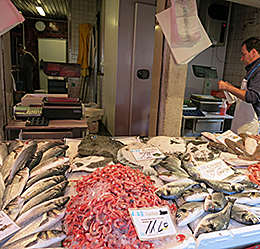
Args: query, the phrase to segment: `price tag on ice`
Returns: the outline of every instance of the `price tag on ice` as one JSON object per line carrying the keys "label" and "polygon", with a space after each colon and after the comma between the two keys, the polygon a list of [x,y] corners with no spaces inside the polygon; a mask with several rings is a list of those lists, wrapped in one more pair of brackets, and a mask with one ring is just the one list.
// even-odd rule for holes
{"label": "price tag on ice", "polygon": [[154,159],[163,158],[165,157],[163,153],[156,147],[148,147],[150,148],[138,149],[132,149],[131,151],[133,155],[137,161],[144,160]]}
{"label": "price tag on ice", "polygon": [[12,234],[20,229],[20,227],[7,215],[4,211],[0,211],[0,241]]}
{"label": "price tag on ice", "polygon": [[216,180],[221,180],[229,176],[235,172],[221,159],[219,158],[199,166],[197,166],[197,168],[201,174],[205,179]]}
{"label": "price tag on ice", "polygon": [[177,230],[176,229],[172,220],[170,210],[168,206],[164,206],[162,207],[158,207],[138,209],[132,208],[134,209],[129,209],[130,215],[136,229],[138,236],[140,240],[149,240],[154,239],[175,235]]}

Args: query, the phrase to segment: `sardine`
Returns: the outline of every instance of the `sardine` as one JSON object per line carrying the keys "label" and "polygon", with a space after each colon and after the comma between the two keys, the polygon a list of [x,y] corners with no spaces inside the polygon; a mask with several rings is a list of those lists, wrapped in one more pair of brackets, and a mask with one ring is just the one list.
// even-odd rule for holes
{"label": "sardine", "polygon": [[67,179],[64,175],[60,175],[58,176],[54,176],[42,179],[43,180],[38,181],[31,186],[22,193],[21,197],[25,198],[25,202],[26,202],[38,194],[55,185]]}
{"label": "sardine", "polygon": [[172,182],[165,185],[156,190],[155,193],[160,197],[166,199],[175,199],[179,197],[188,189],[199,183],[195,182],[191,183],[179,182],[175,181],[177,182]]}
{"label": "sardine", "polygon": [[12,243],[22,238],[38,232],[49,230],[49,228],[50,228],[64,217],[66,208],[62,207],[64,208],[58,209],[53,209],[44,213],[28,225],[20,230],[10,239],[8,241],[5,245]]}
{"label": "sardine", "polygon": [[18,196],[20,196],[26,184],[29,177],[29,170],[26,166],[26,168],[19,170],[15,175],[10,185],[7,185],[6,190],[5,188],[3,199],[3,208],[13,199]]}
{"label": "sardine", "polygon": [[194,237],[197,238],[200,234],[213,232],[214,231],[218,231],[227,229],[230,221],[231,210],[234,204],[235,200],[236,199],[230,199],[229,197],[228,202],[224,209],[217,213],[215,213],[209,214],[202,218],[196,227],[194,231]]}
{"label": "sardine", "polygon": [[8,155],[9,154],[8,149],[8,145],[4,142],[0,142],[0,167],[2,167],[5,159]]}
{"label": "sardine", "polygon": [[252,213],[248,210],[245,209],[240,206],[238,206],[235,204],[232,208],[231,214],[231,218],[236,221],[243,224],[250,225],[260,224],[260,220],[259,219],[256,215]]}
{"label": "sardine", "polygon": [[22,151],[15,160],[10,173],[8,176],[7,180],[6,178],[6,183],[9,184],[12,182],[14,176],[18,170],[23,168],[29,160],[31,160],[37,148],[37,143],[34,141],[27,141],[24,143],[24,147]]}
{"label": "sardine", "polygon": [[26,226],[31,222],[40,216],[44,213],[50,210],[57,208],[65,207],[66,206],[70,199],[70,197],[68,196],[63,196],[61,197],[52,199],[39,204],[20,215],[19,216],[16,220],[15,223],[22,228]]}
{"label": "sardine", "polygon": [[12,220],[15,220],[18,216],[23,206],[24,202],[24,198],[20,197],[22,196],[18,196],[16,197],[7,204],[3,210]]}
{"label": "sardine", "polygon": [[232,197],[236,198],[236,203],[244,204],[253,206],[254,205],[260,204],[260,193],[258,192],[244,192],[246,193],[242,192],[244,193],[237,193],[232,195]]}
{"label": "sardine", "polygon": [[182,195],[183,199],[187,202],[195,202],[204,201],[207,195],[208,196],[210,194],[209,190],[200,186],[195,186],[185,191]]}
{"label": "sardine", "polygon": [[60,242],[67,237],[65,233],[63,231],[51,230],[49,231],[44,231],[32,234],[7,245],[3,245],[2,249],[15,249],[34,248],[38,248],[47,247],[53,244]]}
{"label": "sardine", "polygon": [[218,212],[220,211],[226,206],[227,202],[227,201],[223,193],[224,192],[216,192],[207,196],[204,201],[204,207],[205,211],[214,212]]}
{"label": "sardine", "polygon": [[53,198],[59,197],[63,193],[65,189],[68,184],[68,181],[66,180],[38,194],[29,200],[22,208],[20,212],[21,215],[33,207],[45,201],[49,200]]}
{"label": "sardine", "polygon": [[43,154],[41,161],[42,162],[50,158],[55,157],[64,156],[65,152],[69,147],[68,145],[58,145],[60,146],[56,146],[52,148],[51,148],[45,152]]}
{"label": "sardine", "polygon": [[39,164],[30,171],[30,178],[32,178],[37,175],[45,171],[58,165],[60,165],[64,164],[64,163],[69,161],[70,158],[68,157],[53,157],[46,160]]}
{"label": "sardine", "polygon": [[205,211],[203,207],[203,202],[186,202],[179,207],[176,213],[176,222],[178,226],[183,226],[188,224],[189,223],[190,223],[201,216]]}
{"label": "sardine", "polygon": [[52,176],[64,174],[68,169],[69,168],[69,164],[65,163],[65,164],[58,165],[41,172],[39,174],[35,175],[30,178],[29,179],[27,183],[25,188],[27,189],[28,188],[35,183],[40,180],[44,178],[46,178]]}
{"label": "sardine", "polygon": [[199,182],[203,182],[211,188],[217,192],[222,192],[226,194],[231,194],[238,193],[242,192],[245,188],[242,184],[238,183],[223,182],[218,180],[199,179],[198,179],[193,179],[199,181]]}

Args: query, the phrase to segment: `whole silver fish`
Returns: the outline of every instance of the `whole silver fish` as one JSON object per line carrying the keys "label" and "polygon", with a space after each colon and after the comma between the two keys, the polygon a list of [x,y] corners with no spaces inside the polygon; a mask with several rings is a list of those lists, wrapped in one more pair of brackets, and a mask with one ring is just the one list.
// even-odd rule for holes
{"label": "whole silver fish", "polygon": [[8,203],[3,210],[12,220],[15,220],[18,216],[23,206],[24,202],[24,198],[20,197],[22,196],[17,196]]}
{"label": "whole silver fish", "polygon": [[236,198],[236,203],[244,204],[249,205],[253,205],[251,206],[255,205],[260,204],[260,193],[258,192],[246,192],[244,193],[245,192],[241,193],[233,194],[232,197]]}
{"label": "whole silver fish", "polygon": [[14,150],[20,147],[23,147],[23,142],[19,140],[16,139],[11,141],[10,142],[8,145],[8,153],[9,153]]}
{"label": "whole silver fish", "polygon": [[259,219],[260,217],[260,207],[258,206],[251,206],[249,205],[236,203],[235,206],[239,207],[252,213],[258,217]]}
{"label": "whole silver fish", "polygon": [[185,191],[182,195],[183,199],[187,202],[195,202],[204,201],[207,195],[208,196],[210,194],[209,190],[200,186],[195,186]]}
{"label": "whole silver fish", "polygon": [[25,188],[27,189],[28,188],[35,183],[40,180],[44,178],[46,178],[52,176],[64,174],[68,169],[69,168],[69,164],[68,163],[64,163],[45,170],[46,171],[41,171],[39,174],[32,176],[29,179],[27,183]]}
{"label": "whole silver fish", "polygon": [[70,158],[68,157],[53,157],[46,160],[39,164],[30,171],[30,178],[31,178],[45,171],[58,165],[60,165],[64,164],[64,163],[69,161]]}
{"label": "whole silver fish", "polygon": [[221,180],[224,182],[231,182],[235,183],[244,181],[248,176],[246,175],[248,174],[238,172],[236,173],[235,173]]}
{"label": "whole silver fish", "polygon": [[0,173],[0,210],[2,208],[3,202],[3,198],[5,189],[5,185],[3,176],[1,172]]}
{"label": "whole silver fish", "polygon": [[16,159],[22,151],[21,147],[11,151],[7,157],[6,158],[4,162],[2,167],[0,169],[3,176],[4,181],[6,181],[6,180],[10,174],[11,171],[14,163]]}
{"label": "whole silver fish", "polygon": [[44,213],[28,225],[20,230],[10,239],[8,241],[5,245],[12,243],[22,238],[38,232],[43,231],[49,230],[51,227],[63,218],[65,214],[66,208],[56,209],[58,208],[50,210]]}
{"label": "whole silver fish", "polygon": [[38,194],[55,185],[56,185],[61,182],[66,180],[67,179],[64,175],[60,175],[58,176],[54,176],[42,179],[43,180],[38,181],[31,186],[22,193],[21,197],[25,198],[25,202],[26,202]]}
{"label": "whole silver fish", "polygon": [[231,218],[238,222],[243,224],[250,225],[260,224],[260,220],[259,219],[256,215],[252,213],[248,210],[241,207],[242,206],[237,206],[236,203],[232,208],[231,214]]}
{"label": "whole silver fish", "polygon": [[43,153],[48,150],[56,146],[63,145],[64,145],[65,142],[61,140],[59,141],[51,141],[44,143],[38,147],[37,152],[40,151]]}
{"label": "whole silver fish", "polygon": [[168,155],[157,164],[164,168],[168,170],[169,171],[174,171],[174,169],[177,169],[175,168],[182,170],[181,167],[181,160],[178,158],[172,155]]}
{"label": "whole silver fish", "polygon": [[26,166],[26,168],[19,170],[15,175],[11,184],[6,186],[6,188],[4,192],[3,201],[3,208],[13,199],[18,196],[20,196],[26,184],[29,177],[29,170]]}
{"label": "whole silver fish", "polygon": [[241,183],[235,183],[225,182],[217,180],[199,179],[193,179],[202,182],[203,182],[211,188],[217,192],[222,192],[227,194],[231,194],[238,193],[242,192],[245,188]]}
{"label": "whole silver fish", "polygon": [[43,154],[41,151],[36,151],[33,158],[30,163],[27,164],[27,166],[30,170],[39,164],[42,158]]}
{"label": "whole silver fish", "polygon": [[66,180],[62,182],[40,193],[35,196],[28,201],[22,208],[20,212],[21,215],[33,207],[45,201],[58,197],[63,194],[63,193],[65,189],[68,184],[68,181]]}
{"label": "whole silver fish", "polygon": [[5,159],[8,155],[9,154],[8,149],[8,145],[4,142],[0,142],[0,167],[2,167]]}
{"label": "whole silver fish", "polygon": [[60,146],[56,146],[52,148],[51,148],[43,153],[43,155],[41,161],[42,162],[48,159],[53,157],[64,156],[65,152],[69,147],[68,145],[58,145]]}
{"label": "whole silver fish", "polygon": [[179,182],[175,181],[177,182],[172,182],[165,185],[156,190],[155,193],[156,194],[160,197],[164,198],[165,199],[175,199],[181,196],[187,189],[188,189],[199,183],[195,182],[191,183]]}
{"label": "whole silver fish", "polygon": [[204,201],[204,207],[205,211],[214,212],[218,212],[220,211],[226,206],[227,202],[227,201],[223,193],[224,192],[217,192],[207,195]]}
{"label": "whole silver fish", "polygon": [[167,171],[169,172],[164,172],[158,175],[159,178],[166,182],[181,181],[179,180],[183,181],[188,180],[186,181],[191,181],[193,180],[189,179],[189,175],[187,174],[183,174],[182,172],[174,171],[176,172],[172,171]]}
{"label": "whole silver fish", "polygon": [[215,213],[209,214],[202,218],[196,227],[194,231],[194,237],[197,238],[200,234],[223,230],[227,229],[230,221],[231,211],[235,201],[235,199],[228,199],[228,202],[224,209],[217,213]]}
{"label": "whole silver fish", "polygon": [[188,224],[189,223],[190,223],[201,216],[205,211],[203,207],[203,202],[186,202],[179,207],[176,213],[175,219],[178,226],[183,226]]}
{"label": "whole silver fish", "polygon": [[17,249],[34,248],[38,248],[47,247],[53,244],[60,242],[67,237],[65,233],[63,231],[51,230],[49,231],[44,231],[32,234],[7,245],[3,245],[2,249]]}
{"label": "whole silver fish", "polygon": [[181,162],[181,166],[191,177],[200,178],[202,177],[200,172],[199,171],[196,166],[196,163],[191,154],[187,153],[188,154],[183,155]]}
{"label": "whole silver fish", "polygon": [[33,156],[36,151],[37,147],[37,143],[34,141],[29,140],[24,143],[24,146],[22,151],[15,160],[10,173],[7,179],[6,178],[6,183],[9,184],[12,182],[14,176],[18,170],[24,168],[26,164],[30,160],[31,160]]}
{"label": "whole silver fish", "polygon": [[52,199],[39,204],[20,215],[19,216],[16,220],[15,223],[22,228],[26,226],[31,222],[40,216],[44,213],[53,209],[65,207],[71,198],[68,196],[63,196],[61,197]]}

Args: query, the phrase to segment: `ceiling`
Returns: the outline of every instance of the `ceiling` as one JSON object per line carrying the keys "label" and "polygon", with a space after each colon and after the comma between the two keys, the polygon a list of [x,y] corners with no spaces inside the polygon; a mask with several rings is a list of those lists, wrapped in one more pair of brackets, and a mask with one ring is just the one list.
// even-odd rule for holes
{"label": "ceiling", "polygon": [[[28,0],[24,1],[18,0],[11,0],[11,1],[24,17],[25,18],[39,18],[44,19],[63,20],[68,20],[68,0]],[[37,11],[35,7],[37,6],[41,6],[45,12],[47,16],[41,16]]]}

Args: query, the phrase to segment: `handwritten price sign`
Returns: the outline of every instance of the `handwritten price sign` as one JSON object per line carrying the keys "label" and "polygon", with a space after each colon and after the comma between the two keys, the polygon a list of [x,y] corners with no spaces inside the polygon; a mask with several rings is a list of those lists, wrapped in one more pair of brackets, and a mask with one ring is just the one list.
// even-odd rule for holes
{"label": "handwritten price sign", "polygon": [[133,155],[137,161],[144,160],[154,159],[163,158],[165,157],[163,153],[156,147],[151,147],[149,148],[139,149],[135,149],[131,150],[131,151]]}
{"label": "handwritten price sign", "polygon": [[129,209],[130,215],[131,217],[137,232],[138,236],[140,240],[149,240],[169,236],[176,234],[176,229],[173,223],[170,211],[168,206],[164,206],[162,207],[158,207],[139,209]]}

